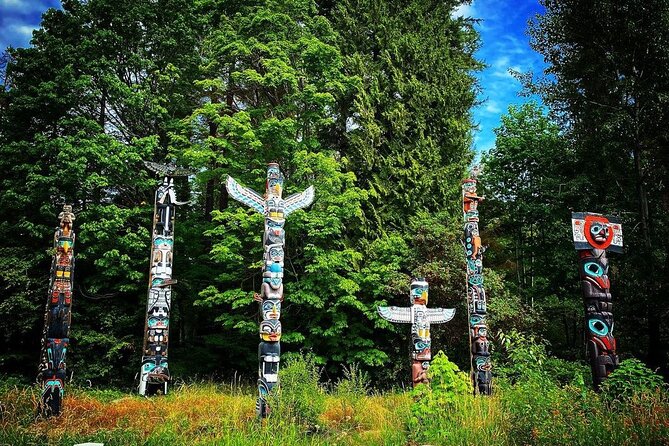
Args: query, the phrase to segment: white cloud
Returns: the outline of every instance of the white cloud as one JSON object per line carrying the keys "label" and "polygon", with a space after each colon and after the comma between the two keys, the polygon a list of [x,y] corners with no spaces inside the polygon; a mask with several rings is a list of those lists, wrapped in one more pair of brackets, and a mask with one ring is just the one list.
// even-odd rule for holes
{"label": "white cloud", "polygon": [[484,108],[484,111],[488,113],[494,114],[498,114],[502,112],[502,109],[497,101],[492,100],[488,100]]}
{"label": "white cloud", "polygon": [[477,15],[475,8],[472,4],[463,4],[458,7],[452,12],[451,16],[455,18],[460,17],[476,17]]}
{"label": "white cloud", "polygon": [[11,29],[16,33],[26,37],[32,37],[32,32],[40,25],[31,26],[33,25],[26,25],[16,24],[11,26]]}
{"label": "white cloud", "polygon": [[45,10],[50,7],[49,3],[53,3],[49,0],[45,1],[41,0],[32,1],[28,0],[0,0],[0,12],[5,11],[10,11],[16,13],[21,13],[25,14],[28,13],[41,12]]}
{"label": "white cloud", "polygon": [[501,56],[503,57],[498,57],[491,65],[492,67],[497,68],[506,69],[508,66],[510,62],[510,58],[507,56]]}
{"label": "white cloud", "polygon": [[0,8],[19,8],[24,6],[27,2],[20,0],[0,0]]}

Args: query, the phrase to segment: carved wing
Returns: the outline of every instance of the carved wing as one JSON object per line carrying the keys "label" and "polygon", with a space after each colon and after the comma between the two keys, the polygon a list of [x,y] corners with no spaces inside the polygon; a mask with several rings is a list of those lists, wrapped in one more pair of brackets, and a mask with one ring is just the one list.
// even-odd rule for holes
{"label": "carved wing", "polygon": [[315,194],[314,188],[315,187],[311,186],[301,193],[294,194],[285,199],[284,215],[287,217],[288,215],[296,210],[304,208],[308,206],[313,202]]}
{"label": "carved wing", "polygon": [[426,316],[429,323],[444,323],[450,321],[454,317],[456,309],[431,308],[426,310]]}
{"label": "carved wing", "polygon": [[251,189],[242,186],[230,176],[227,177],[226,187],[231,197],[240,202],[252,208],[261,214],[265,214],[264,198]]}
{"label": "carved wing", "polygon": [[378,307],[378,312],[381,317],[391,322],[400,323],[412,323],[411,312],[411,308],[407,307],[398,307],[392,306],[390,307]]}

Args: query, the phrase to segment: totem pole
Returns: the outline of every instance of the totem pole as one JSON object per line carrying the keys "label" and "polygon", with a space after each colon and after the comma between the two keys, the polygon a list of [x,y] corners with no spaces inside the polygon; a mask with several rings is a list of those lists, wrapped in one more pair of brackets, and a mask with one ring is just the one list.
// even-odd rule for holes
{"label": "totem pole", "polygon": [[466,265],[466,282],[469,324],[469,333],[471,352],[471,376],[475,394],[491,395],[491,370],[492,366],[490,357],[486,318],[487,309],[482,270],[483,266],[483,254],[485,249],[481,244],[478,223],[478,203],[484,199],[476,195],[478,168],[473,168],[470,177],[462,182],[464,225],[464,237],[463,244],[465,249]]}
{"label": "totem pole", "polygon": [[572,213],[573,241],[579,256],[579,272],[586,316],[586,347],[592,370],[594,389],[598,390],[603,381],[618,365],[619,360],[616,351],[616,341],[613,335],[612,297],[610,291],[610,282],[608,276],[608,262],[606,251],[623,253],[622,227],[618,218],[591,213]]}
{"label": "totem pole", "polygon": [[167,393],[170,376],[168,366],[169,317],[171,304],[171,286],[177,282],[172,279],[172,268],[174,237],[174,222],[176,206],[187,202],[177,202],[174,187],[174,177],[188,175],[189,172],[169,166],[148,162],[144,162],[148,168],[163,176],[162,184],[158,187],[155,196],[148,291],[147,310],[146,314],[139,387],[139,394],[144,395],[153,395],[159,392]]}
{"label": "totem pole", "polygon": [[411,307],[378,307],[378,312],[381,317],[391,322],[398,323],[411,323],[412,347],[412,382],[414,387],[419,384],[429,382],[427,372],[429,368],[431,357],[430,325],[448,322],[454,317],[455,309],[431,308],[426,308],[428,300],[428,284],[424,278],[413,279],[410,288],[410,294],[409,298]]}
{"label": "totem pole", "polygon": [[66,377],[66,354],[69,342],[69,331],[71,318],[72,291],[74,267],[74,256],[73,252],[75,237],[72,227],[75,216],[72,212],[72,205],[63,205],[63,211],[59,214],[60,224],[54,235],[54,252],[51,266],[49,292],[46,307],[40,370],[39,374],[43,384],[40,411],[46,416],[59,414],[64,393],[64,384]]}
{"label": "totem pole", "polygon": [[258,348],[259,366],[259,377],[258,381],[259,397],[256,404],[256,414],[263,419],[270,413],[266,398],[270,391],[277,385],[280,355],[281,324],[279,320],[283,295],[283,277],[285,237],[284,228],[285,219],[294,211],[309,206],[314,198],[314,189],[312,185],[301,193],[292,195],[284,200],[282,194],[284,178],[277,163],[269,163],[267,171],[266,190],[264,198],[252,190],[242,186],[228,175],[226,187],[231,197],[265,216],[264,243],[264,260],[262,270],[263,281],[260,294],[256,293],[254,297],[260,304],[260,315],[262,319],[259,331],[261,341]]}

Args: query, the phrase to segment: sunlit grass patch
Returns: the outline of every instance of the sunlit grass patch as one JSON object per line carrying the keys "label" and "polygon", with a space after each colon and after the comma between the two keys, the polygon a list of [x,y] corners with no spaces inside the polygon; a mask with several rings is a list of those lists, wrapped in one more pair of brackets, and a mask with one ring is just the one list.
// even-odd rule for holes
{"label": "sunlit grass patch", "polygon": [[445,386],[411,392],[391,392],[380,394],[371,390],[362,377],[353,375],[328,387],[319,383],[314,368],[297,362],[285,367],[286,377],[282,391],[273,396],[271,417],[264,420],[257,419],[255,413],[256,390],[204,383],[174,386],[168,395],[146,398],[130,393],[69,387],[61,416],[48,419],[36,417],[40,391],[37,387],[6,387],[0,390],[0,446],[32,446],[36,445],[67,446],[88,441],[103,443],[107,446],[275,445],[297,446],[346,445],[463,445],[480,444],[506,446],[525,445],[669,445],[669,398],[664,391],[632,393],[621,399],[613,399],[578,385],[561,385],[537,378],[514,383],[502,382],[491,397],[474,396],[467,392],[452,392]]}

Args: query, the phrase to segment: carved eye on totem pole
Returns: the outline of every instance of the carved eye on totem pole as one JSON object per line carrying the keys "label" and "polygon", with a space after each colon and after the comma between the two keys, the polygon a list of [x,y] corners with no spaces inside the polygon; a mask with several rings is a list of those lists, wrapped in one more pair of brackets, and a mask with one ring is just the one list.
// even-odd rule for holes
{"label": "carved eye on totem pole", "polygon": [[595,243],[600,244],[605,243],[611,234],[608,223],[597,221],[593,221],[590,226],[589,232],[592,239]]}
{"label": "carved eye on totem pole", "polygon": [[490,361],[490,357],[488,356],[478,356],[475,361],[477,370],[480,371],[490,371],[492,366]]}
{"label": "carved eye on totem pole", "polygon": [[281,221],[281,227],[283,227],[284,219],[284,200],[278,197],[268,198],[266,202],[267,215],[270,219],[277,220]]}
{"label": "carved eye on totem pole", "polygon": [[423,351],[427,349],[430,349],[431,345],[431,340],[427,339],[416,339],[414,342],[414,350],[418,352]]}
{"label": "carved eye on totem pole", "polygon": [[601,319],[595,317],[588,320],[588,327],[594,336],[595,335],[601,337],[608,336],[610,332],[609,328],[605,321]]}
{"label": "carved eye on totem pole", "polygon": [[284,258],[284,250],[280,244],[276,244],[268,246],[268,260],[278,263],[282,265]]}
{"label": "carved eye on totem pole", "polygon": [[285,237],[284,228],[283,230],[284,220],[278,221],[274,221],[271,219],[266,219],[266,231],[267,237],[271,245],[272,244],[283,245]]}
{"label": "carved eye on totem pole", "polygon": [[615,352],[616,348],[616,342],[614,336],[613,338],[612,329],[604,320],[597,316],[589,318],[588,323],[588,328],[591,333],[591,340],[598,348],[600,352]]}

